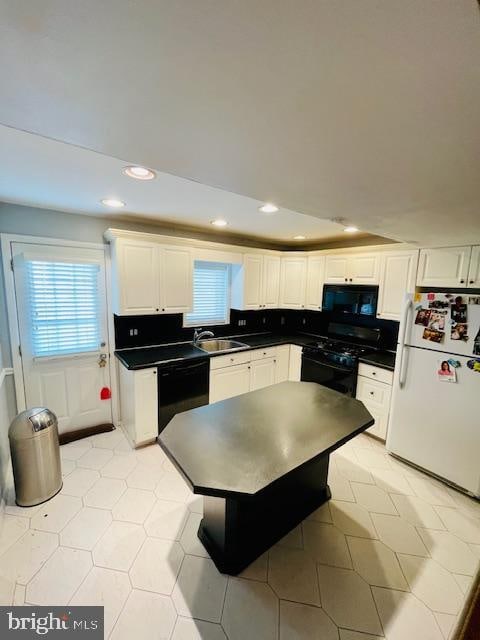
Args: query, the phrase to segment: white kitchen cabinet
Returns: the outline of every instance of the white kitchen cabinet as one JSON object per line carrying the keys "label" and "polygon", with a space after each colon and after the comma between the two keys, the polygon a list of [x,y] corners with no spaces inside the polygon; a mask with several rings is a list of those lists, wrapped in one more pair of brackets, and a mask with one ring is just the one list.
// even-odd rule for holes
{"label": "white kitchen cabinet", "polygon": [[469,246],[451,247],[424,249],[420,250],[419,264],[416,285],[423,287],[436,287],[443,288],[467,286],[472,248]]}
{"label": "white kitchen cabinet", "polygon": [[278,308],[279,304],[280,280],[280,268],[281,262],[279,256],[265,255],[263,261],[263,306],[266,308]]}
{"label": "white kitchen cabinet", "polygon": [[276,348],[276,354],[275,358],[276,362],[275,367],[275,383],[286,382],[289,378],[290,347],[290,345],[283,345]]}
{"label": "white kitchen cabinet", "polygon": [[170,246],[160,247],[161,257],[160,286],[160,308],[162,313],[185,313],[191,311],[193,306],[193,261],[191,251],[186,248]]}
{"label": "white kitchen cabinet", "polygon": [[121,422],[127,436],[131,443],[135,447],[155,440],[158,435],[158,381],[157,368],[149,368],[133,371],[119,365],[120,381],[120,400]]}
{"label": "white kitchen cabinet", "polygon": [[322,302],[323,287],[325,275],[325,256],[309,256],[307,262],[306,294],[305,297],[305,307],[314,310],[321,310]]}
{"label": "white kitchen cabinet", "polygon": [[113,311],[119,315],[140,315],[170,313],[184,313],[192,310],[193,298],[193,259],[190,249],[171,245],[162,245],[121,238],[115,241],[112,258]]}
{"label": "white kitchen cabinet", "polygon": [[400,319],[406,293],[413,293],[415,290],[415,283],[418,260],[418,251],[395,251],[397,252],[385,253],[382,257],[377,314],[379,318],[399,321]]}
{"label": "white kitchen cabinet", "polygon": [[118,240],[114,247],[112,268],[114,276],[114,312],[120,315],[140,315],[157,313],[160,306],[158,279],[159,269],[159,257],[158,246],[153,243],[125,240]]}
{"label": "white kitchen cabinet", "polygon": [[257,360],[253,360],[250,364],[250,390],[252,391],[266,387],[275,384],[275,373],[276,363],[274,358],[270,357]]}
{"label": "white kitchen cabinet", "polygon": [[337,255],[331,254],[326,256],[325,269],[325,283],[332,284],[378,284],[379,280],[380,266],[380,254],[372,253],[366,253],[364,254],[341,254]]}
{"label": "white kitchen cabinet", "polygon": [[480,246],[472,246],[471,256],[468,277],[468,287],[480,288]]}
{"label": "white kitchen cabinet", "polygon": [[348,265],[349,257],[346,255],[327,255],[325,261],[325,283],[334,284],[340,284],[348,282]]}
{"label": "white kitchen cabinet", "polygon": [[301,309],[305,307],[306,280],[307,272],[307,258],[304,256],[293,255],[291,256],[282,257],[281,262],[280,287],[280,307],[292,309]]}
{"label": "white kitchen cabinet", "polygon": [[209,402],[213,403],[245,393],[250,392],[250,363],[234,365],[218,369],[211,370],[210,375],[210,383]]}
{"label": "white kitchen cabinet", "polygon": [[375,420],[375,424],[366,431],[384,440],[386,439],[390,407],[392,388],[393,372],[377,367],[360,363],[358,372],[356,398],[364,403],[365,406]]}
{"label": "white kitchen cabinet", "polygon": [[302,347],[295,345],[290,345],[289,371],[289,381],[300,381],[301,375],[302,353]]}
{"label": "white kitchen cabinet", "polygon": [[233,268],[232,275],[232,308],[243,310],[254,310],[266,308],[277,308],[279,300],[280,270],[280,257],[274,255],[252,254],[243,254],[243,264]]}

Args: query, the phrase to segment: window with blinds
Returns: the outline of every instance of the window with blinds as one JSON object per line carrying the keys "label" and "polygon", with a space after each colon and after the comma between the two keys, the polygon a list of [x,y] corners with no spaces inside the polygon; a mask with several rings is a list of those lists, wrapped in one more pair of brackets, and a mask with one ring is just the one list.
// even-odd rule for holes
{"label": "window with blinds", "polygon": [[229,323],[229,305],[230,265],[222,263],[195,261],[194,266],[193,291],[193,312],[184,315],[184,326],[199,326],[225,324]]}
{"label": "window with blinds", "polygon": [[100,266],[95,264],[36,261],[26,261],[26,281],[28,298],[29,322],[33,355],[40,356],[65,355],[99,350],[100,342],[100,307],[98,279]]}

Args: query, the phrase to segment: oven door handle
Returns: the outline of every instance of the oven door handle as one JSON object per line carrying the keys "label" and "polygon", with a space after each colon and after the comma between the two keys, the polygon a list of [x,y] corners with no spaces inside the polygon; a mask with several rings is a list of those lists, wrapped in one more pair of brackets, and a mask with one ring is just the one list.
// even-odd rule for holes
{"label": "oven door handle", "polygon": [[327,367],[336,371],[342,372],[345,373],[352,373],[355,371],[354,370],[347,368],[341,367],[327,362],[311,359],[304,356],[303,355],[303,360],[310,363],[318,365]]}

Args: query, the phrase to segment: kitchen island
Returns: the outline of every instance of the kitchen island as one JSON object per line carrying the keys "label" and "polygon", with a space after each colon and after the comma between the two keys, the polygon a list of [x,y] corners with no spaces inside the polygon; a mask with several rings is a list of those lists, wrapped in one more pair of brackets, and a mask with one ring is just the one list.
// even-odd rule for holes
{"label": "kitchen island", "polygon": [[204,513],[198,535],[220,572],[236,575],[331,496],[327,481],[330,453],[372,425],[375,421],[361,402],[314,383],[300,382],[285,382],[176,415],[158,438],[159,444],[196,494],[204,495]]}

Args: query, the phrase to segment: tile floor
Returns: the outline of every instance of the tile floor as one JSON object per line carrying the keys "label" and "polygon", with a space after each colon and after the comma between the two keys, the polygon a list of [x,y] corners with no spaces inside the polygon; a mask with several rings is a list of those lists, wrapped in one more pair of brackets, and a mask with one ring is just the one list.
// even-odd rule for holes
{"label": "tile floor", "polygon": [[193,495],[156,444],[133,452],[120,430],[61,447],[65,483],[60,494],[46,504],[29,509],[16,508],[10,493],[0,532],[0,600],[2,604],[101,604],[105,606],[106,638],[119,639],[210,640],[369,640],[383,636],[390,640],[447,640],[480,558],[480,505],[390,457],[379,442],[363,434],[332,456],[329,480],[333,498],[237,577],[220,575],[195,535],[202,513],[202,499]]}

